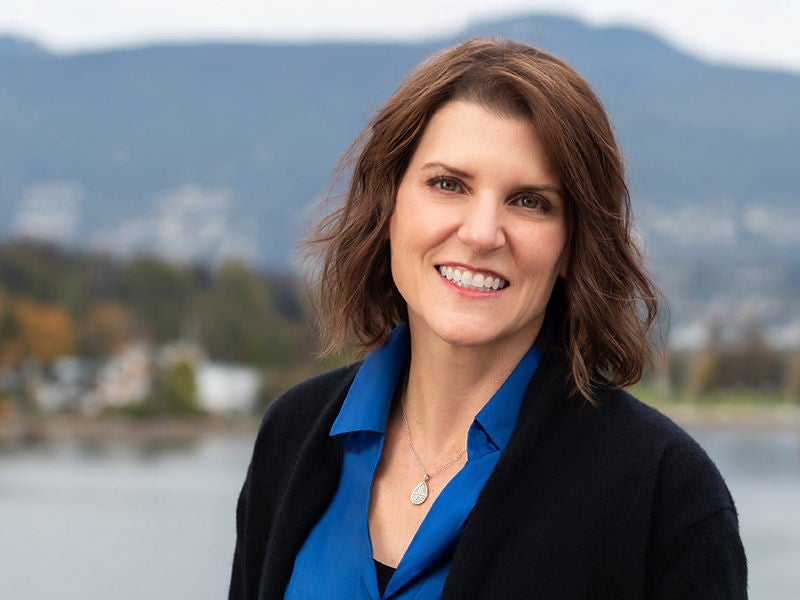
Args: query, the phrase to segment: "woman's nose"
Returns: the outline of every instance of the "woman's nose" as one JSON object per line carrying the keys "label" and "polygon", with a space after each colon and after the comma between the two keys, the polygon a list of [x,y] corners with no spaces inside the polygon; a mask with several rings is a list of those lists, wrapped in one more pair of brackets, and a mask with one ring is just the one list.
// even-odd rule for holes
{"label": "woman's nose", "polygon": [[502,203],[490,198],[472,197],[464,208],[462,221],[458,231],[458,239],[478,253],[490,252],[502,246],[505,242],[505,235],[502,223]]}

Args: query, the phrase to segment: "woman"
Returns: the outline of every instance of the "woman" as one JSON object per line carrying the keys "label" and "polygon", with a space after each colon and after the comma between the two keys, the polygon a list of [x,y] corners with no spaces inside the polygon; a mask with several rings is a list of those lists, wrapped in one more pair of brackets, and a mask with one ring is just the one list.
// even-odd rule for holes
{"label": "woman", "polygon": [[473,40],[435,55],[410,75],[372,121],[355,147],[352,180],[343,206],[324,220],[311,243],[321,258],[319,289],[321,320],[331,351],[353,341],[371,351],[365,360],[293,387],[273,404],[262,425],[237,510],[238,533],[230,598],[576,598],[746,598],[746,569],[733,502],[717,470],[700,448],[674,424],[620,389],[638,380],[649,359],[650,330],[657,310],[654,291],[633,241],[621,157],[602,106],[583,79],[561,61],[541,51],[509,41]]}

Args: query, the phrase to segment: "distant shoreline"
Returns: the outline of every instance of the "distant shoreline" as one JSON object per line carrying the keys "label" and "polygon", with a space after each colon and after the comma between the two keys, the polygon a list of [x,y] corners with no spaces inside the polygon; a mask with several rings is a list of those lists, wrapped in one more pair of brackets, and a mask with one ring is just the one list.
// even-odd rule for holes
{"label": "distant shoreline", "polygon": [[795,430],[800,432],[800,405],[793,404],[761,405],[731,403],[707,405],[677,402],[652,405],[686,429],[704,430],[719,429],[780,431],[781,430]]}
{"label": "distant shoreline", "polygon": [[[189,440],[210,435],[255,437],[260,420],[259,416],[228,418],[215,417],[134,419],[122,417],[91,418],[76,416],[49,416],[36,418],[13,418],[0,421],[0,445],[34,444],[40,441],[75,439],[104,441],[115,440],[128,443]],[[660,403],[655,407],[684,428],[694,430],[760,430],[769,431],[792,430],[800,431],[800,405],[785,404],[765,406],[761,405],[719,404],[706,406],[686,403]]]}
{"label": "distant shoreline", "polygon": [[249,436],[254,438],[260,421],[259,417],[222,418],[214,417],[136,419],[121,417],[90,418],[78,416],[51,416],[39,418],[17,418],[0,421],[0,444],[6,445],[25,444],[64,439],[75,439],[105,441],[114,440],[133,443],[137,442],[178,441],[213,435]]}

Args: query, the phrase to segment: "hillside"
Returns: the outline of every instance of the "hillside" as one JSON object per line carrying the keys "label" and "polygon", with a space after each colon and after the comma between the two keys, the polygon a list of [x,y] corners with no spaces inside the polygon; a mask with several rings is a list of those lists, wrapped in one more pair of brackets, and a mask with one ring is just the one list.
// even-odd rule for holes
{"label": "hillside", "polygon": [[299,223],[325,191],[338,158],[375,109],[411,67],[430,52],[472,35],[505,35],[549,49],[567,59],[594,84],[610,111],[628,160],[635,208],[654,265],[673,301],[673,317],[682,322],[705,308],[709,294],[697,294],[686,281],[695,279],[708,288],[709,272],[726,287],[753,300],[750,310],[761,314],[765,300],[769,322],[800,317],[787,295],[799,292],[792,280],[800,254],[800,217],[798,161],[800,154],[800,75],[708,64],[643,31],[618,27],[592,27],[572,19],[540,15],[475,25],[461,35],[415,44],[178,44],[66,55],[52,55],[28,40],[0,39],[0,235],[27,235],[122,253],[148,248],[171,257],[217,261],[224,256],[239,256],[272,268],[289,268]]}

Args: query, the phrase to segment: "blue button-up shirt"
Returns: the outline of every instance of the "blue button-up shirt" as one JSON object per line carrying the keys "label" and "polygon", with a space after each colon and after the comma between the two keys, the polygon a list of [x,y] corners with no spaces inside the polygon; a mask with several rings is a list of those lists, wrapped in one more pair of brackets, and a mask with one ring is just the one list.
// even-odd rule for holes
{"label": "blue button-up shirt", "polygon": [[392,332],[386,344],[368,355],[357,374],[329,435],[339,437],[343,449],[343,466],[338,489],[326,511],[311,532],[297,556],[285,596],[287,600],[330,600],[431,599],[440,597],[449,568],[452,555],[466,520],[487,480],[508,443],[517,421],[525,390],[539,363],[539,353],[534,344],[507,379],[475,418],[468,432],[467,462],[440,493],[421,524],[382,596],[379,592],[368,525],[368,512],[373,475],[380,459],[392,400],[409,353],[409,334],[407,325],[401,325]]}

